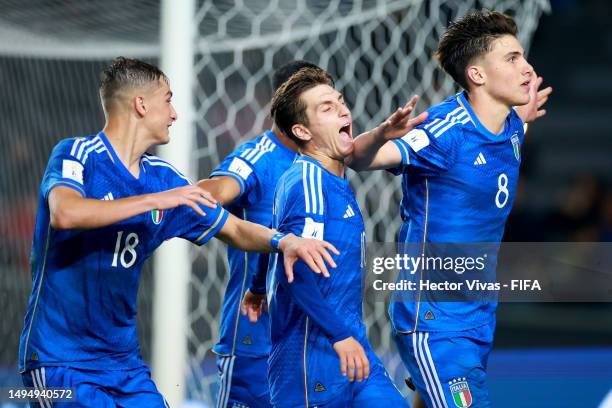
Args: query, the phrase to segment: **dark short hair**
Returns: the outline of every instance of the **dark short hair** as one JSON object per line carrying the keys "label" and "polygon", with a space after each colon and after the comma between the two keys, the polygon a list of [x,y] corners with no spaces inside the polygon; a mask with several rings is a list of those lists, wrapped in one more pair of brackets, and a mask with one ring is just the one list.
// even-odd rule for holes
{"label": "dark short hair", "polygon": [[117,57],[101,72],[99,90],[102,103],[104,107],[107,111],[120,92],[124,90],[143,87],[159,82],[160,78],[167,82],[169,81],[166,76],[158,67],[140,60],[121,57]]}
{"label": "dark short hair", "polygon": [[273,92],[277,92],[275,91],[294,74],[298,71],[303,68],[309,68],[320,69],[320,67],[310,62],[303,60],[293,60],[279,67],[275,70],[273,74],[272,81]]}
{"label": "dark short hair", "polygon": [[272,99],[271,106],[271,116],[280,130],[297,143],[302,144],[303,142],[294,135],[291,129],[294,124],[301,124],[308,125],[306,110],[306,105],[300,97],[303,93],[319,85],[328,85],[333,87],[333,79],[327,71],[317,67],[307,67],[299,70],[294,74],[277,89]]}
{"label": "dark short hair", "polygon": [[439,41],[436,56],[443,70],[449,74],[460,86],[469,91],[466,70],[468,66],[474,59],[491,51],[492,41],[504,35],[511,35],[516,37],[518,31],[515,21],[509,16],[499,12],[486,10],[472,11],[450,24],[448,28]]}

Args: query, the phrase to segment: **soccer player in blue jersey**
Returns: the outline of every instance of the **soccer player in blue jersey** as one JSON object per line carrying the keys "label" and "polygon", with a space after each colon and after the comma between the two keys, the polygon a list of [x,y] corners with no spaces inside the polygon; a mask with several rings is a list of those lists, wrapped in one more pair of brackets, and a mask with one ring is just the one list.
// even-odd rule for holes
{"label": "soccer player in blue jersey", "polygon": [[[170,164],[145,152],[152,147],[169,141],[169,128],[177,117],[171,102],[172,95],[167,78],[157,67],[137,60],[118,58],[102,73],[100,93],[106,119],[106,127],[96,135],[62,140],[53,150],[41,186],[32,254],[33,285],[20,344],[19,367],[25,385],[38,388],[55,387],[74,389],[76,402],[68,404],[73,407],[164,407],[165,402],[151,379],[149,370],[140,357],[135,323],[137,291],[142,264],[165,239],[180,237],[201,245],[214,236],[243,250],[269,252],[276,248],[285,252],[290,270],[297,257],[304,259],[313,270],[327,272],[325,263],[335,266],[327,250],[337,253],[330,244],[280,234],[259,225],[241,220],[225,211],[207,192],[194,185]],[[41,399],[40,406],[47,407],[52,403]]]}
{"label": "soccer player in blue jersey", "polygon": [[[402,175],[403,198],[401,204],[402,226],[399,241],[420,244],[424,255],[428,255],[428,243],[501,242],[506,220],[514,200],[521,159],[520,150],[524,136],[524,125],[546,114],[541,108],[553,89],[538,90],[542,82],[524,56],[523,49],[517,40],[517,26],[511,18],[498,12],[474,11],[452,23],[441,38],[437,52],[440,65],[465,90],[430,108],[428,120],[399,139],[388,141],[370,134],[356,140],[352,166],[358,169],[396,168],[397,173]],[[395,301],[390,306],[394,337],[402,358],[422,399],[416,403],[431,407],[489,407],[490,403],[486,381],[487,358],[492,347],[496,302],[407,302]]]}
{"label": "soccer player in blue jersey", "polygon": [[[268,273],[272,349],[269,361],[268,377],[272,402],[275,407],[364,407],[382,401],[395,406],[408,406],[392,382],[368,341],[362,317],[362,272],[365,262],[365,236],[363,220],[353,192],[346,178],[344,161],[351,155],[353,147],[351,114],[340,93],[333,88],[331,79],[325,71],[307,68],[299,71],[277,90],[272,102],[271,112],[277,126],[299,145],[301,155],[279,181],[275,192],[273,226],[280,231],[317,239],[325,239],[339,248],[341,255],[335,259],[338,267],[329,279],[313,279],[298,272],[293,283],[289,284],[285,277],[282,257],[272,257]],[[259,272],[245,297],[243,311],[253,320],[261,315],[266,291]],[[407,118],[417,100],[413,99],[407,106],[394,114],[378,129],[390,133],[402,128],[404,133],[417,123]],[[296,271],[306,267],[303,263],[296,263]]]}
{"label": "soccer player in blue jersey", "polygon": [[[223,408],[238,405],[253,408],[271,407],[268,383],[265,376],[270,348],[269,320],[266,312],[255,324],[248,323],[248,318],[239,313],[241,301],[257,269],[268,269],[268,255],[246,252],[229,246],[227,252],[230,274],[224,297],[220,327],[220,339],[213,349],[217,356],[217,364],[219,371],[217,401],[217,408]],[[211,173],[211,178],[198,182],[199,186],[208,191],[233,214],[240,218],[269,227],[272,225],[272,213],[274,190],[278,180],[294,161],[298,149],[296,144],[275,126],[254,139],[240,145]],[[314,64],[304,61],[292,61],[278,68],[273,74],[272,83],[274,91],[292,75],[303,67],[319,68]]]}

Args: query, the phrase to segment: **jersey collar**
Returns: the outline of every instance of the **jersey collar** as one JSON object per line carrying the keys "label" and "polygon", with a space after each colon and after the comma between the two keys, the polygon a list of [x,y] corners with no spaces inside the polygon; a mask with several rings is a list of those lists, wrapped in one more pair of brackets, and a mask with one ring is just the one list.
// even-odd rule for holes
{"label": "jersey collar", "polygon": [[504,128],[502,132],[497,135],[488,130],[480,121],[471,106],[465,95],[465,91],[461,91],[457,96],[457,101],[468,113],[472,122],[480,133],[492,140],[497,141],[503,140],[509,138],[507,135],[508,133],[510,114],[506,118],[504,122]]}
{"label": "jersey collar", "polygon": [[134,182],[143,185],[145,185],[146,173],[142,164],[142,159],[140,162],[140,175],[138,179],[126,168],[122,162],[118,157],[112,145],[107,138],[103,131],[99,131],[98,135],[105,145],[107,149],[110,154],[115,166],[122,175],[123,180],[134,183]]}
{"label": "jersey collar", "polygon": [[323,166],[316,160],[310,157],[306,156],[302,154],[297,154],[295,161],[296,163],[301,162],[306,162],[311,163],[320,168],[324,172],[328,174],[329,176],[346,183],[348,183],[347,174],[348,167],[345,166],[344,177],[340,177],[334,174],[328,170]]}
{"label": "jersey collar", "polygon": [[265,132],[266,136],[272,140],[272,142],[276,144],[278,148],[280,148],[283,153],[286,154],[289,159],[293,160],[297,155],[297,153],[293,151],[280,142],[273,132],[270,130],[266,130]]}

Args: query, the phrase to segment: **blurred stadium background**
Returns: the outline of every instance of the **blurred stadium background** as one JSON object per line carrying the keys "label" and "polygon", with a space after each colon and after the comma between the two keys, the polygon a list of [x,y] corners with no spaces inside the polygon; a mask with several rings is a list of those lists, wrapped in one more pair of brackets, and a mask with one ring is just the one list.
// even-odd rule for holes
{"label": "blurred stadium background", "polygon": [[[610,241],[612,237],[612,139],[609,128],[612,87],[612,4],[607,0],[471,0],[333,1],[311,0],[199,0],[194,7],[194,50],[191,58],[170,63],[192,65],[190,111],[178,117],[192,127],[186,171],[195,179],[204,177],[240,142],[255,136],[269,125],[270,72],[286,61],[297,58],[310,60],[329,70],[346,95],[358,133],[377,124],[414,93],[422,95],[419,111],[455,91],[451,80],[439,72],[431,56],[439,35],[450,21],[470,9],[485,7],[507,12],[516,17],[530,61],[555,91],[547,107],[548,115],[531,127],[523,147],[522,177],[517,200],[507,226],[506,241]],[[160,63],[166,50],[160,44],[160,0],[107,0],[101,3],[82,0],[0,0],[0,144],[2,151],[0,177],[0,387],[21,384],[16,372],[18,343],[31,283],[29,256],[39,184],[52,146],[63,137],[92,134],[104,125],[97,94],[97,74],[114,56],[125,55]],[[495,346],[490,361],[491,394],[495,407],[598,407],[612,386],[612,306],[605,303],[526,304],[508,303],[500,305]],[[223,246],[214,241],[199,249],[191,249],[186,343],[185,406],[209,406],[215,389],[215,368],[210,350],[217,337],[220,306],[227,274]],[[392,241],[399,226],[397,206],[401,195],[398,181],[381,172],[349,175],[366,217],[369,241]],[[390,341],[384,303],[368,303],[365,308],[371,340],[399,385],[405,373]],[[139,298],[140,345],[145,360],[156,363],[152,350],[154,283],[152,263],[144,269]],[[165,352],[172,356],[172,345],[166,345]],[[186,30],[185,26],[175,25],[172,30]],[[172,83],[185,79],[169,77]]]}

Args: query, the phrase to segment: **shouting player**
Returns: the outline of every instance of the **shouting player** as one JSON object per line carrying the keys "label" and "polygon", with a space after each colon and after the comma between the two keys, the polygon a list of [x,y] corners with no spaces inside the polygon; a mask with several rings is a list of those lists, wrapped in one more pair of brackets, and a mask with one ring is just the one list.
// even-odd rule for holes
{"label": "shouting player", "polygon": [[[164,407],[165,402],[151,379],[149,370],[141,358],[137,342],[136,303],[141,268],[144,262],[159,245],[169,238],[180,237],[201,245],[214,236],[243,250],[269,252],[276,247],[285,252],[289,273],[298,255],[315,271],[327,272],[324,261],[334,264],[326,248],[336,252],[330,244],[278,234],[262,226],[241,220],[225,211],[205,190],[193,185],[170,164],[145,152],[152,147],[169,142],[169,128],[178,117],[171,103],[172,94],[167,77],[156,67],[137,60],[118,58],[102,72],[100,95],[106,119],[105,129],[95,135],[62,140],[53,150],[41,186],[32,255],[33,286],[20,343],[19,366],[25,385],[41,389],[47,387],[74,388],[76,402],[69,406],[94,407]],[[40,399],[40,406],[50,406],[50,402]]]}
{"label": "shouting player", "polygon": [[[266,312],[255,324],[249,323],[247,318],[240,313],[241,301],[257,269],[268,269],[268,255],[248,252],[228,246],[227,252],[230,274],[224,297],[220,328],[220,338],[213,350],[217,355],[218,379],[217,408],[223,408],[241,405],[253,408],[271,407],[268,383],[265,376],[270,348],[269,319]],[[208,191],[233,214],[240,218],[269,227],[272,225],[272,213],[274,190],[278,180],[294,161],[298,148],[294,141],[284,135],[274,124],[271,129],[236,148],[211,174],[211,178],[198,182],[199,186]],[[318,68],[314,64],[304,61],[292,61],[278,68],[274,73],[272,83],[274,91],[292,75],[303,67]]]}
{"label": "shouting player", "polygon": [[[429,109],[429,118],[416,129],[391,142],[371,134],[356,140],[352,166],[358,169],[396,168],[402,176],[403,198],[401,204],[402,227],[399,242],[418,243],[423,249],[423,255],[429,253],[427,243],[500,242],[506,220],[513,204],[521,159],[520,148],[523,142],[525,124],[545,114],[540,108],[553,90],[549,88],[538,91],[542,82],[525,58],[523,49],[517,39],[517,27],[512,18],[498,12],[476,11],[468,14],[451,25],[441,38],[437,51],[437,57],[442,67],[464,90]],[[487,358],[492,347],[496,302],[398,302],[391,303],[390,312],[396,344],[420,395],[427,407],[489,407],[490,403],[486,381]]]}
{"label": "shouting player", "polygon": [[[352,118],[341,94],[335,90],[329,74],[319,69],[306,68],[299,71],[277,90],[272,101],[271,113],[277,126],[299,146],[301,155],[277,183],[274,207],[274,227],[280,231],[317,239],[325,239],[337,246],[342,254],[336,258],[337,270],[326,280],[302,275],[301,269],[307,266],[297,262],[295,282],[289,284],[284,276],[283,257],[272,257],[269,272],[270,310],[272,345],[268,374],[272,402],[275,407],[326,407],[364,406],[381,401],[399,407],[407,405],[370,346],[362,316],[362,271],[365,261],[365,236],[363,220],[353,192],[345,176],[345,161],[353,151]],[[403,134],[424,119],[424,114],[410,121],[408,117],[416,101],[415,97],[409,104],[394,114],[376,130],[388,136]],[[265,290],[259,278],[245,297],[243,310],[254,321],[262,312]]]}

